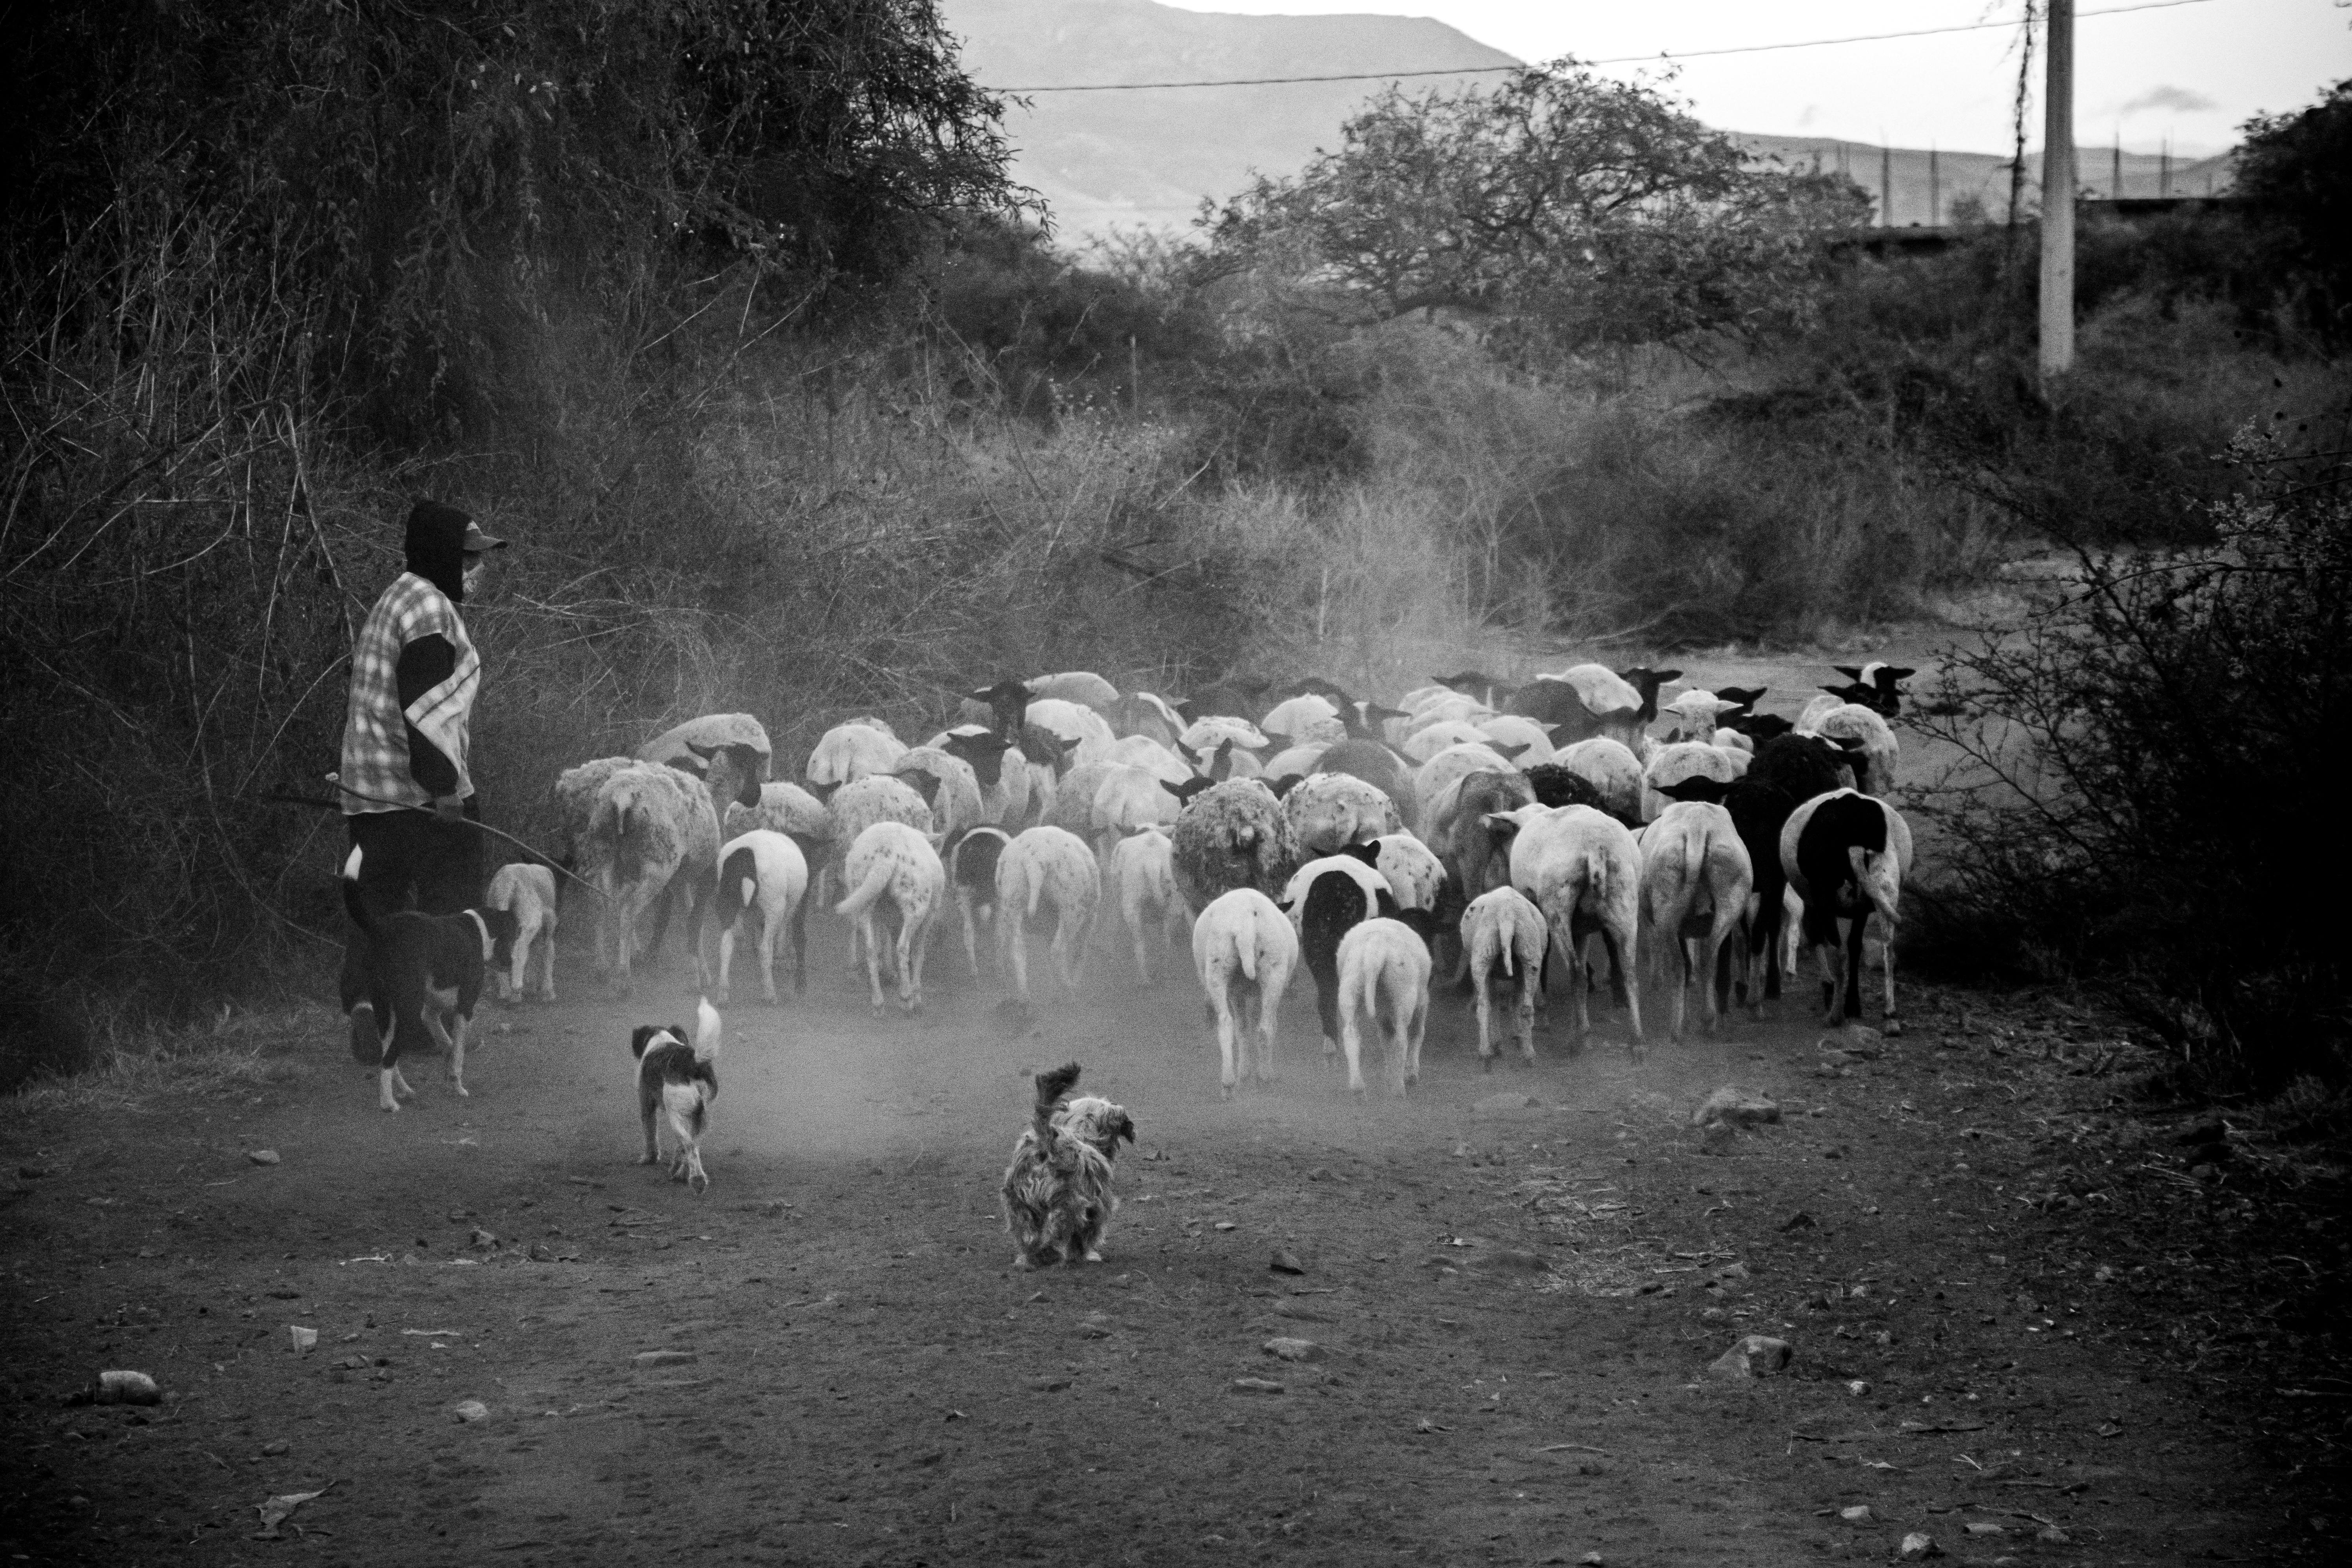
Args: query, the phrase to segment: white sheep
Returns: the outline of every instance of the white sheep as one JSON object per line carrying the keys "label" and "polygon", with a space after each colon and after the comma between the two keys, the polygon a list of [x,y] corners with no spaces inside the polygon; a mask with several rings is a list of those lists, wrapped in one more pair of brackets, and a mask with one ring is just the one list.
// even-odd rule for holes
{"label": "white sheep", "polygon": [[756,916],[758,926],[756,942],[763,1001],[773,1005],[777,1001],[773,974],[773,954],[779,931],[789,931],[793,946],[795,994],[805,991],[805,899],[810,873],[801,847],[783,833],[754,828],[728,841],[720,847],[716,882],[720,924],[719,976],[712,999],[720,1006],[729,1001],[732,956],[739,931]]}
{"label": "white sheep", "polygon": [[813,864],[831,842],[834,824],[830,806],[801,785],[784,781],[772,781],[761,785],[760,805],[752,807],[730,802],[723,817],[722,831],[729,839],[758,827],[784,834],[799,842]]}
{"label": "white sheep", "polygon": [[1113,765],[1107,768],[1094,795],[1087,837],[1108,847],[1125,836],[1145,827],[1172,826],[1180,814],[1181,805],[1161,777],[1141,767]]}
{"label": "white sheep", "polygon": [[1026,683],[1033,699],[1059,700],[1087,706],[1107,716],[1120,700],[1120,694],[1116,687],[1101,675],[1089,671],[1070,671],[1030,679]]}
{"label": "white sheep", "polygon": [[1446,868],[1433,850],[1412,833],[1402,831],[1381,835],[1375,841],[1379,852],[1375,868],[1386,879],[1400,908],[1425,910],[1434,915],[1446,879]]}
{"label": "white sheep", "polygon": [[1842,744],[1852,753],[1859,743],[1856,784],[1864,793],[1884,799],[1895,787],[1900,746],[1890,726],[1880,713],[1862,704],[1847,703],[1834,707],[1818,718],[1811,731]]}
{"label": "white sheep", "polygon": [[1397,722],[1406,739],[1439,723],[1463,722],[1476,726],[1482,721],[1496,716],[1494,709],[1472,697],[1456,692],[1444,696],[1405,705],[1405,717]]}
{"label": "white sheep", "polygon": [[1514,757],[1515,763],[1524,768],[1552,760],[1555,752],[1549,728],[1538,721],[1522,715],[1503,714],[1478,721],[1476,727],[1488,745],[1497,747],[1517,746],[1525,748]]}
{"label": "white sheep", "polygon": [[1118,889],[1121,918],[1129,934],[1140,983],[1148,988],[1157,984],[1150,954],[1155,934],[1159,947],[1169,945],[1181,936],[1187,918],[1174,880],[1171,841],[1164,832],[1149,826],[1119,839],[1109,853],[1108,878]]}
{"label": "white sheep", "polygon": [[1425,824],[1434,820],[1432,814],[1438,797],[1450,784],[1475,772],[1517,773],[1515,763],[1482,741],[1446,748],[1423,763],[1414,773],[1416,819]]}
{"label": "white sheep", "polygon": [[1061,828],[1039,826],[1020,833],[999,858],[996,873],[999,936],[1012,970],[1016,995],[1024,1003],[1030,1000],[1027,958],[1027,931],[1044,910],[1050,910],[1054,924],[1051,952],[1055,970],[1070,995],[1076,996],[1101,893],[1099,868],[1094,854],[1082,838]]}
{"label": "white sheep", "polygon": [[[928,745],[908,750],[890,772],[929,797],[934,829],[944,842],[981,824],[993,821],[983,807],[982,790],[972,764],[962,757]],[[915,773],[926,775],[932,787],[927,791],[908,777]]]}
{"label": "white sheep", "polygon": [[1474,986],[1478,1033],[1478,1053],[1486,1069],[1491,1071],[1496,1053],[1492,1025],[1491,980],[1497,970],[1516,984],[1515,1036],[1525,1058],[1531,1065],[1536,1059],[1533,1036],[1534,1016],[1542,987],[1542,967],[1550,935],[1542,912],[1517,889],[1507,886],[1491,889],[1472,900],[1464,911],[1460,924],[1463,966]]}
{"label": "white sheep", "polygon": [[715,804],[722,810],[731,802],[750,806],[757,803],[761,786],[770,776],[772,750],[768,735],[757,719],[747,713],[706,714],[677,725],[637,749],[639,760],[682,766],[702,777],[710,787]]}
{"label": "white sheep", "polygon": [[[1324,696],[1309,693],[1288,698],[1264,715],[1256,727],[1261,735],[1260,744],[1265,744],[1265,731],[1286,736],[1291,744],[1307,743],[1334,744],[1347,737],[1347,727],[1336,703]],[[1186,741],[1197,750],[1201,749],[1188,730]]]}
{"label": "white sheep", "polygon": [[1314,773],[1324,753],[1329,750],[1333,742],[1316,742],[1288,746],[1268,757],[1257,776],[1275,781],[1292,775],[1305,777]]}
{"label": "white sheep", "polygon": [[1408,733],[1400,743],[1398,749],[1403,756],[1417,766],[1425,763],[1442,751],[1455,745],[1486,745],[1491,738],[1481,727],[1467,721],[1450,720],[1431,724]]}
{"label": "white sheep", "polygon": [[[1253,1067],[1261,1084],[1275,1079],[1275,1047],[1282,998],[1299,959],[1299,940],[1290,922],[1265,895],[1249,887],[1226,890],[1208,904],[1194,925],[1192,943],[1195,966],[1217,1029],[1223,1094],[1230,1100],[1238,1075],[1248,1076]],[[1253,1031],[1261,1037],[1254,1051],[1248,1047],[1247,1037]]]}
{"label": "white sheep", "polygon": [[1348,1089],[1360,1100],[1366,1092],[1360,1065],[1363,1024],[1368,1018],[1390,1064],[1389,1079],[1392,1094],[1404,1095],[1406,1085],[1417,1081],[1427,1016],[1432,963],[1425,942],[1411,927],[1396,920],[1377,917],[1356,924],[1341,938],[1339,948],[1339,1008],[1342,1023],[1341,1045],[1349,1075]]}
{"label": "white sheep", "polygon": [[1072,765],[1110,757],[1118,739],[1103,716],[1089,706],[1059,699],[1045,699],[1029,703],[1024,721],[1065,742],[1076,742],[1071,754]]}
{"label": "white sheep", "polygon": [[1180,784],[1195,775],[1196,770],[1172,749],[1147,737],[1129,736],[1118,739],[1114,744],[1110,760],[1118,764],[1140,768],[1171,784]]}
{"label": "white sheep", "polygon": [[1179,742],[1197,753],[1209,753],[1225,740],[1232,740],[1237,751],[1258,752],[1269,744],[1268,737],[1245,719],[1228,715],[1209,715],[1192,721],[1181,730],[1178,737]]}
{"label": "white sheep", "polygon": [[[688,940],[698,984],[708,984],[699,938],[719,845],[717,815],[702,782],[666,765],[640,763],[614,772],[597,792],[583,851],[584,877],[604,897],[604,908],[598,932],[598,961],[607,962],[615,994],[626,996],[632,984],[632,952],[636,918],[677,879],[688,904]],[[658,943],[658,929],[648,949]]]}
{"label": "white sheep", "polygon": [[1126,692],[1104,715],[1118,737],[1142,735],[1171,748],[1183,733],[1187,723],[1164,697],[1147,691]]}
{"label": "white sheep", "polygon": [[1311,774],[1290,791],[1282,803],[1301,855],[1330,854],[1349,844],[1369,842],[1381,835],[1398,831],[1404,826],[1397,803],[1380,788],[1352,774],[1334,773]]}
{"label": "white sheep", "polygon": [[1093,799],[1116,764],[1106,759],[1077,764],[1061,777],[1039,820],[1044,825],[1059,826],[1086,837],[1096,831],[1093,819]]}
{"label": "white sheep", "polygon": [[1587,937],[1601,935],[1612,964],[1612,992],[1626,1009],[1637,1050],[1642,1036],[1638,993],[1630,983],[1638,949],[1641,853],[1632,832],[1612,817],[1590,806],[1529,806],[1488,816],[1489,826],[1508,823],[1516,828],[1510,853],[1511,882],[1544,913],[1555,948],[1569,961],[1567,979],[1573,1000],[1577,1037],[1590,1033],[1583,949]]}
{"label": "white sheep", "polygon": [[562,862],[576,872],[584,866],[585,842],[599,791],[616,772],[641,764],[638,758],[616,754],[583,763],[560,772],[553,789],[557,824],[558,852]]}
{"label": "white sheep", "polygon": [[[1902,1034],[1893,978],[1901,889],[1912,863],[1913,839],[1906,820],[1892,805],[1856,790],[1842,789],[1804,801],[1783,826],[1779,848],[1790,891],[1801,900],[1801,927],[1805,942],[1815,949],[1822,971],[1825,1025],[1834,1027],[1861,1016],[1860,992],[1866,925],[1874,913],[1881,922],[1884,1015],[1881,1028],[1889,1037]],[[1837,963],[1838,921],[1848,921],[1843,966]]]}
{"label": "white sheep", "polygon": [[541,981],[537,999],[547,1003],[557,1000],[552,976],[558,921],[555,873],[545,865],[514,862],[502,867],[489,879],[485,907],[509,911],[516,917],[517,928],[508,968],[496,975],[498,995],[501,1001],[518,1002],[524,996],[533,942],[540,942]]}
{"label": "white sheep", "polygon": [[1641,806],[1642,821],[1654,821],[1670,803],[1662,791],[1697,777],[1728,784],[1745,773],[1748,759],[1704,742],[1672,742],[1655,749],[1643,766]]}
{"label": "white sheep", "polygon": [[1643,804],[1643,764],[1634,752],[1620,741],[1607,737],[1593,737],[1558,750],[1551,760],[1591,784],[1601,797],[1604,808],[1625,823],[1639,823],[1647,820]]}
{"label": "white sheep", "polygon": [[805,777],[821,797],[860,778],[892,773],[908,750],[896,736],[867,722],[855,721],[830,728],[820,739],[809,758]]}
{"label": "white sheep", "polygon": [[[908,782],[888,774],[868,774],[841,785],[828,804],[833,820],[832,853],[818,878],[817,898],[821,903],[829,901],[833,868],[843,862],[850,847],[874,824],[887,821],[904,824],[936,844],[941,840],[935,830],[935,816],[929,804]],[[847,963],[854,972],[862,960],[858,944],[863,926],[854,926]]]}
{"label": "white sheep", "polygon": [[1728,1002],[1735,968],[1748,994],[1760,1002],[1761,986],[1749,982],[1745,916],[1754,880],[1751,860],[1727,810],[1718,804],[1671,802],[1642,836],[1640,947],[1675,990],[1670,1037],[1684,1037],[1686,995],[1694,976],[1701,988],[1703,1025],[1711,1033]]}
{"label": "white sheep", "polygon": [[878,1016],[886,1007],[880,979],[883,942],[876,905],[887,897],[898,916],[894,969],[899,1004],[909,1016],[920,1010],[922,972],[931,924],[944,892],[945,870],[929,836],[902,821],[875,821],[859,833],[844,857],[844,879],[850,891],[835,911],[852,920],[864,949],[873,1009]]}

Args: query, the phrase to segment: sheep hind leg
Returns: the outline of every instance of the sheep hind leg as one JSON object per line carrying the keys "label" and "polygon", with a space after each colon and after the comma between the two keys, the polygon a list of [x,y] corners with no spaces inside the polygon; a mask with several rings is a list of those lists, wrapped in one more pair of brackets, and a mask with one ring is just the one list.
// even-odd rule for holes
{"label": "sheep hind leg", "polygon": [[1210,992],[1209,1009],[1215,1026],[1221,1066],[1220,1079],[1222,1098],[1229,1101],[1234,1096],[1239,1070],[1246,1071],[1246,1047],[1242,1042],[1232,994],[1237,983],[1230,976],[1219,975]]}
{"label": "sheep hind leg", "polygon": [[869,982],[871,1010],[879,1016],[887,1010],[881,981],[881,944],[873,914],[873,905],[857,914],[853,929],[852,952],[856,952],[862,938],[866,973]]}
{"label": "sheep hind leg", "polygon": [[1882,969],[1884,994],[1882,1033],[1888,1037],[1899,1037],[1904,1030],[1898,1015],[1895,984],[1895,937],[1891,928],[1882,940]]}
{"label": "sheep hind leg", "polygon": [[1486,973],[1488,964],[1473,963],[1471,975],[1478,1035],[1478,1052],[1483,1071],[1492,1072],[1497,1052],[1493,1041],[1492,1020],[1491,976]]}
{"label": "sheep hind leg", "polygon": [[1855,916],[1850,922],[1841,990],[1843,1005],[1840,1010],[1843,1021],[1856,1021],[1860,1019],[1864,938],[1868,917],[1866,913]]}

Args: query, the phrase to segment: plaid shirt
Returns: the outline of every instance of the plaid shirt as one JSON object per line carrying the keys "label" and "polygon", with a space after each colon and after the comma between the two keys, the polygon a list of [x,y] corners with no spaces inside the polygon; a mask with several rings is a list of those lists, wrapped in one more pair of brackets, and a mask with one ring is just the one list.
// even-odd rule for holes
{"label": "plaid shirt", "polygon": [[[414,778],[405,726],[412,724],[453,763],[458,775],[455,795],[462,798],[474,794],[467,765],[469,713],[479,685],[480,661],[454,604],[438,587],[416,574],[404,573],[378,598],[354,645],[340,777],[346,815],[429,805],[433,797]],[[453,672],[403,711],[399,700],[395,668],[407,644],[433,634],[445,637],[457,653]]]}

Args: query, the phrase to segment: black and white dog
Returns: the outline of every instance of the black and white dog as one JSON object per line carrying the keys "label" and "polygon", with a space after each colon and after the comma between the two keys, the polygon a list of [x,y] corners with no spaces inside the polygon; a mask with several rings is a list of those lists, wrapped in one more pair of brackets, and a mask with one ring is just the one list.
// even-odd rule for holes
{"label": "black and white dog", "polygon": [[1001,1190],[1006,1226],[1016,1240],[1015,1268],[1027,1268],[1055,1262],[1099,1262],[1098,1243],[1118,1202],[1112,1190],[1118,1141],[1135,1142],[1134,1124],[1122,1108],[1097,1096],[1064,1100],[1079,1077],[1080,1068],[1075,1062],[1038,1076],[1032,1125],[1016,1142]]}
{"label": "black and white dog", "polygon": [[631,1049],[636,1062],[637,1098],[646,1150],[638,1163],[662,1163],[657,1120],[666,1121],[678,1147],[670,1167],[673,1179],[685,1181],[697,1193],[706,1192],[709,1184],[698,1147],[718,1090],[715,1065],[719,1051],[721,1019],[708,999],[698,1002],[697,1025],[690,1045],[682,1026],[641,1025],[632,1034]]}
{"label": "black and white dog", "polygon": [[429,915],[407,910],[379,916],[370,910],[358,885],[363,852],[355,845],[343,865],[341,890],[346,910],[370,945],[368,1003],[380,1033],[376,1056],[382,1110],[398,1112],[398,1099],[415,1095],[397,1067],[403,1052],[427,1044],[448,1056],[450,1078],[458,1096],[468,1096],[462,1079],[467,1030],[490,973],[510,954],[519,927],[514,913],[499,909],[469,909],[454,915]]}

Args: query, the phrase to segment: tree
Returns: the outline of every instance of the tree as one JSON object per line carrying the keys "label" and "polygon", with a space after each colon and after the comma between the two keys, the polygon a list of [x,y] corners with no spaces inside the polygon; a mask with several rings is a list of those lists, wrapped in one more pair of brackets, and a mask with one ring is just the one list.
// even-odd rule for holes
{"label": "tree", "polygon": [[285,5],[276,0],[152,1],[130,6],[71,0],[40,14],[18,56],[25,83],[5,109],[7,253],[33,276],[105,266],[145,239],[136,215],[164,212],[230,237],[253,287],[315,300],[329,321],[323,372],[341,389],[367,388],[384,424],[464,395],[519,326],[554,312],[599,311],[625,321],[683,268],[744,263],[823,280],[887,278],[954,216],[1016,205],[997,122],[1003,104],[964,75],[933,0],[402,0],[383,5]]}
{"label": "tree", "polygon": [[2307,318],[2326,342],[2340,343],[2352,330],[2352,250],[2343,237],[2352,230],[2352,79],[2338,83],[2316,104],[2294,115],[2257,116],[2248,121],[2234,178],[2234,190],[2273,231],[2289,284],[2300,286]]}
{"label": "tree", "polygon": [[1868,201],[1844,178],[1760,168],[1727,136],[1704,127],[1648,84],[1612,82],[1565,61],[1518,71],[1495,88],[1411,93],[1391,86],[1344,128],[1340,150],[1320,155],[1295,179],[1266,178],[1202,220],[1211,237],[1210,266],[1225,269],[1272,268],[1339,297],[1343,310],[1370,321],[1434,306],[1477,311],[1564,345],[1679,340],[1706,331],[1751,331],[1801,310],[1801,283],[1822,266],[1819,237],[1864,217]]}

